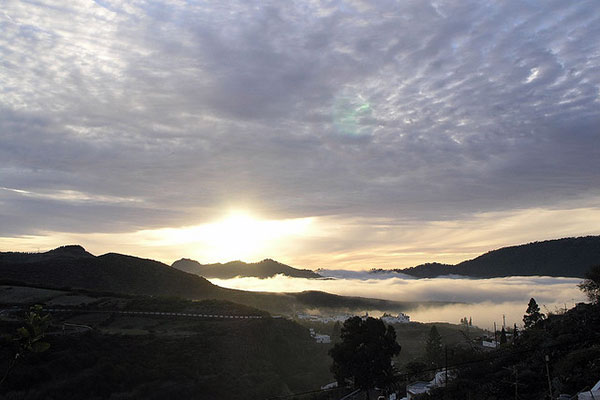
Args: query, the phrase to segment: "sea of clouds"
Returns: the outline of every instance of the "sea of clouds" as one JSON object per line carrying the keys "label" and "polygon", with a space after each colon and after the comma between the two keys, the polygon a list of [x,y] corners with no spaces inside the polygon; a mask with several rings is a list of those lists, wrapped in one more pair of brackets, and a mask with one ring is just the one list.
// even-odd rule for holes
{"label": "sea of clouds", "polygon": [[576,285],[582,281],[578,278],[537,276],[518,276],[483,279],[455,276],[420,279],[392,272],[376,273],[365,271],[319,270],[324,279],[315,279],[293,278],[281,275],[265,279],[250,277],[239,277],[232,279],[209,279],[215,284],[225,287],[245,290],[273,292],[297,292],[307,290],[318,290],[341,295],[366,297],[409,302],[451,302],[456,304],[433,306],[425,305],[416,307],[407,311],[413,321],[430,322],[436,321],[458,323],[463,316],[472,317],[475,324],[488,329],[495,323],[501,324],[505,318],[507,324],[522,324],[522,318],[530,298],[534,297],[544,312],[558,312],[586,299]]}

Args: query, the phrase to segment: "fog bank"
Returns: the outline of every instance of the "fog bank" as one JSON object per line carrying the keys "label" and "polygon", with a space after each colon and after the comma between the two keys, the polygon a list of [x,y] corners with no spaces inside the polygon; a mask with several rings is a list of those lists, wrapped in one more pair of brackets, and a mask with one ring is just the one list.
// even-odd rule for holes
{"label": "fog bank", "polygon": [[336,271],[329,275],[339,277],[320,280],[288,277],[281,275],[265,279],[248,277],[229,279],[209,279],[212,283],[225,287],[245,290],[275,292],[297,292],[307,290],[318,290],[346,296],[356,296],[415,302],[424,301],[458,302],[466,304],[455,304],[437,307],[419,307],[408,312],[413,321],[431,322],[435,321],[457,323],[464,316],[471,316],[476,324],[482,327],[490,327],[495,320],[500,325],[505,314],[507,324],[521,323],[529,298],[534,297],[544,312],[572,307],[577,302],[584,301],[585,297],[577,287],[581,280],[577,278],[534,276],[521,276],[500,278],[478,279],[453,276],[423,279],[392,277],[388,274],[369,274],[366,270],[362,273],[353,271],[348,272],[352,278],[340,278],[342,272]]}

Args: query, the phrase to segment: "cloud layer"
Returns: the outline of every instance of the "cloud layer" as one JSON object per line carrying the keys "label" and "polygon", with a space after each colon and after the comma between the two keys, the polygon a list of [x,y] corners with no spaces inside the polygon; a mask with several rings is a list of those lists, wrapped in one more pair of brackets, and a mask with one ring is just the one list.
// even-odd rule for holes
{"label": "cloud layer", "polygon": [[286,277],[281,275],[266,279],[253,278],[209,279],[217,285],[232,288],[257,291],[288,292],[297,292],[305,290],[320,290],[341,295],[377,298],[400,301],[433,301],[466,303],[436,307],[419,307],[407,311],[413,320],[424,322],[439,321],[457,323],[465,316],[472,316],[479,326],[487,328],[495,322],[502,323],[502,314],[506,315],[508,325],[523,324],[521,320],[530,298],[534,297],[540,305],[545,307],[542,312],[555,312],[556,308],[571,307],[577,302],[584,301],[585,297],[576,285],[582,280],[575,278],[539,277],[535,276],[525,277],[520,276],[503,278],[479,279],[452,277],[445,277],[430,279],[419,279],[376,275],[372,278],[365,272],[341,271],[324,271],[326,276],[350,276],[331,280],[318,280]]}
{"label": "cloud layer", "polygon": [[510,211],[514,209],[596,207],[600,190],[600,4],[596,1],[424,1],[420,0],[367,2],[359,1],[131,1],[109,0],[60,2],[7,0],[0,15],[0,236],[37,235],[51,232],[108,233],[201,224],[230,207],[248,208],[272,218],[328,217],[364,219],[369,226],[386,217],[386,223],[420,223],[471,218],[473,213]]}

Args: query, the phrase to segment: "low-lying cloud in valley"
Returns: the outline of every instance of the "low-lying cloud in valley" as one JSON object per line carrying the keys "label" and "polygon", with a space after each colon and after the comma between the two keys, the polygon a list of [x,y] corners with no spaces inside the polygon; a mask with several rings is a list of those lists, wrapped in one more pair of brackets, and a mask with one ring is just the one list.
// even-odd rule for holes
{"label": "low-lying cloud in valley", "polygon": [[281,275],[265,279],[250,277],[240,277],[233,279],[209,279],[215,284],[226,287],[245,290],[275,292],[297,292],[307,290],[318,290],[348,296],[358,296],[410,302],[425,302],[432,301],[461,303],[439,306],[425,306],[406,310],[413,320],[424,322],[439,321],[457,323],[463,316],[471,316],[477,325],[490,328],[494,321],[501,322],[504,314],[508,324],[520,324],[529,299],[534,296],[544,312],[554,312],[584,300],[584,296],[577,286],[582,280],[577,278],[534,276],[524,276],[484,279],[476,279],[452,276],[429,279],[418,279],[402,277],[390,277],[390,273],[374,274],[364,271],[345,271],[346,278],[342,270],[331,271],[321,270],[321,274],[337,278],[319,280],[288,277]]}

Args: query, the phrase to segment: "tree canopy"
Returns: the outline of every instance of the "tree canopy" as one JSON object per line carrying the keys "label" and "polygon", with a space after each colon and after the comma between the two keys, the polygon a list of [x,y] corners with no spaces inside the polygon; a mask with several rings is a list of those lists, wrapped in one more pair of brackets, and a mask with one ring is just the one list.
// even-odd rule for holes
{"label": "tree canopy", "polygon": [[441,337],[435,325],[433,325],[430,330],[430,332],[426,343],[425,350],[425,356],[427,361],[432,364],[437,364],[440,358],[442,350],[442,344]]}
{"label": "tree canopy", "polygon": [[346,379],[352,379],[355,387],[367,389],[377,385],[385,384],[393,376],[393,369],[390,358],[400,353],[401,347],[396,341],[396,332],[392,326],[386,326],[381,320],[369,317],[364,320],[359,317],[352,317],[345,321],[341,329],[341,342],[337,344],[328,352],[333,359],[331,370],[339,384],[343,384]]}
{"label": "tree canopy", "polygon": [[585,278],[583,282],[577,286],[585,293],[589,300],[593,303],[600,303],[600,264],[594,266],[587,271],[584,276]]}
{"label": "tree canopy", "polygon": [[531,298],[528,304],[528,309],[527,307],[526,313],[523,317],[524,325],[524,329],[528,329],[535,325],[538,322],[544,319],[544,314],[540,312],[540,308],[534,298]]}

